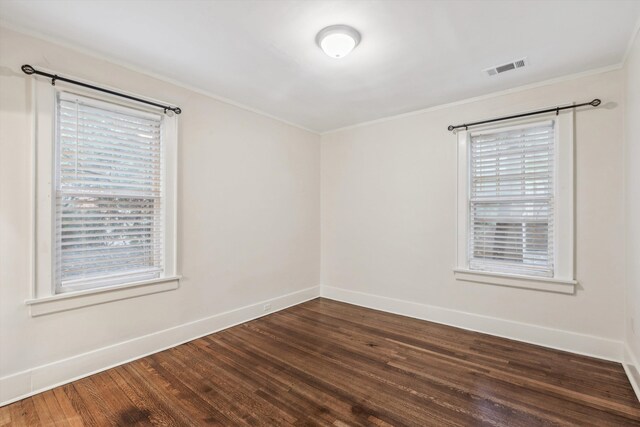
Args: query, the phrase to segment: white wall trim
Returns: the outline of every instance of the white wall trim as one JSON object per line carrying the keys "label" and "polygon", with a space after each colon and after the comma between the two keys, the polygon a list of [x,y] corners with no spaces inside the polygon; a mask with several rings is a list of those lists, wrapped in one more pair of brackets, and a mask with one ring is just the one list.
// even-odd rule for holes
{"label": "white wall trim", "polygon": [[[394,120],[430,112],[437,111],[457,106],[464,105],[528,90],[560,83],[594,75],[602,74],[623,69],[623,63],[621,62],[607,66],[567,75],[511,88],[486,94],[425,108],[395,115],[383,117],[376,119],[321,132],[321,136],[340,132]],[[541,109],[555,107],[554,105],[536,107],[535,109]],[[532,110],[515,112],[514,114],[527,112]],[[476,121],[473,119],[469,119],[467,122]],[[482,117],[478,117],[477,120],[482,120]]]}
{"label": "white wall trim", "polygon": [[30,307],[30,313],[32,317],[55,313],[109,302],[178,289],[181,276],[171,276],[99,288],[93,288],[88,290],[64,293],[46,297],[25,300],[25,304]]}
{"label": "white wall trim", "polygon": [[[0,406],[5,405],[53,388],[111,368],[225,329],[318,297],[320,293],[319,285],[301,290],[194,321],[94,350],[75,356],[36,367],[0,378]],[[266,312],[263,306],[268,303],[272,307]]]}
{"label": "white wall trim", "polygon": [[527,289],[574,295],[577,281],[573,280],[564,280],[542,277],[526,276],[480,271],[465,269],[454,269],[454,276],[456,280],[477,283]]}
{"label": "white wall trim", "polygon": [[617,362],[623,362],[623,342],[590,335],[545,327],[445,308],[334,287],[322,285],[321,290],[322,297],[396,314],[470,330],[564,351]]}
{"label": "white wall trim", "polygon": [[[108,62],[134,72],[139,73],[207,97],[231,106],[260,115],[287,125],[316,135],[321,135],[318,131],[310,129],[282,118],[224,97],[220,96],[208,91],[150,71],[115,58],[79,46],[57,37],[49,36],[41,32],[33,30],[0,18],[0,27],[47,42],[56,44],[62,47],[70,49],[90,57]],[[39,64],[31,64],[36,66]]]}
{"label": "white wall trim", "polygon": [[[163,330],[16,373],[0,378],[0,407],[5,405],[85,377],[231,327],[313,299],[319,296],[360,306],[456,327],[579,354],[622,363],[633,388],[640,401],[640,365],[629,347],[621,342],[604,338],[481,315],[329,286],[315,286]],[[263,306],[268,303],[272,308],[266,313]]]}
{"label": "white wall trim", "polygon": [[623,67],[626,65],[627,61],[632,49],[636,39],[640,33],[640,17],[639,17],[632,32],[631,36],[627,44],[623,59],[621,63]]}
{"label": "white wall trim", "polygon": [[627,343],[624,343],[624,357],[623,366],[626,374],[639,401],[640,401],[640,366],[637,358]]}
{"label": "white wall trim", "polygon": [[64,47],[94,58],[106,61],[129,70],[146,75],[159,80],[241,109],[275,120],[282,123],[320,136],[388,121],[433,111],[441,110],[458,105],[462,105],[549,85],[584,77],[614,71],[623,68],[626,54],[621,62],[598,68],[523,85],[474,97],[437,105],[404,113],[358,123],[324,131],[314,130],[224,97],[220,96],[208,91],[150,71],[123,61],[96,52],[79,46],[57,37],[52,37],[6,20],[0,18],[0,27]]}
{"label": "white wall trim", "polygon": [[[574,218],[575,214],[574,203],[574,110],[558,113],[553,113],[535,118],[513,120],[507,125],[487,125],[474,130],[457,132],[457,188],[456,267],[454,274],[457,280],[533,289],[544,291],[572,294],[575,292],[574,267]],[[515,275],[507,270],[500,271],[497,266],[492,270],[472,270],[471,233],[470,197],[471,191],[471,143],[473,136],[530,127],[540,125],[551,125],[553,129],[553,149],[554,153],[553,164],[553,237],[551,243],[553,247],[553,265],[551,278],[527,276],[525,271]],[[483,260],[474,260],[481,266]]]}

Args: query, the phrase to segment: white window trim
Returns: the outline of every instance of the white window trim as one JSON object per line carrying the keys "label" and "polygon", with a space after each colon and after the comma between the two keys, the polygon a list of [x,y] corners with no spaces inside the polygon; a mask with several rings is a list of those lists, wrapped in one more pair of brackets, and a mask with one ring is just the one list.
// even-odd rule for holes
{"label": "white window trim", "polygon": [[177,289],[179,287],[181,276],[177,276],[165,277],[143,281],[101,288],[97,288],[80,291],[68,292],[26,300],[25,302],[30,308],[30,313],[32,317],[75,309],[88,306],[146,295]]}
{"label": "white window trim", "polygon": [[[463,281],[563,293],[574,294],[577,283],[574,277],[574,124],[574,110],[566,110],[556,115],[555,113],[526,120],[515,121],[506,126],[487,126],[457,132],[457,156],[458,160],[457,175],[457,234],[455,279]],[[469,268],[468,249],[469,211],[468,207],[469,189],[469,172],[468,159],[470,135],[489,130],[509,130],[548,120],[555,121],[555,135],[554,180],[555,184],[554,199],[554,277],[549,278],[472,270]]]}
{"label": "white window trim", "polygon": [[106,102],[146,110],[138,104],[130,103],[114,96],[98,94],[77,88],[60,81],[56,81],[56,86],[51,85],[49,80],[39,79],[32,79],[32,113],[33,121],[32,148],[32,232],[32,264],[30,296],[25,302],[30,308],[31,315],[35,316],[73,309],[96,304],[166,291],[178,288],[181,277],[178,273],[177,256],[177,183],[178,131],[177,116],[166,116],[162,123],[163,145],[165,152],[165,181],[162,191],[164,199],[165,234],[164,270],[161,277],[153,279],[97,288],[56,293],[53,270],[55,238],[54,234],[55,220],[54,156],[55,144],[55,108],[57,91],[65,91]]}

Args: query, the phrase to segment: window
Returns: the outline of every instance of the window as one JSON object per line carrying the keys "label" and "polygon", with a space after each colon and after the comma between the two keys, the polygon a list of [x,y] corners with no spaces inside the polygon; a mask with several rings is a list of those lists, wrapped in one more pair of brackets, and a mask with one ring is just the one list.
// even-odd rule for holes
{"label": "window", "polygon": [[[571,117],[567,114],[548,120],[524,123],[513,126],[488,128],[459,133],[458,264],[456,275],[460,279],[518,286],[551,289],[558,284],[561,291],[573,292],[573,156],[572,129]],[[536,281],[544,283],[536,285]]]}
{"label": "window", "polygon": [[158,278],[163,270],[163,242],[162,229],[165,218],[162,210],[163,164],[161,141],[162,115],[97,101],[65,92],[59,92],[57,98],[56,125],[56,209],[55,214],[56,248],[55,252],[56,288],[58,292]]}
{"label": "window", "polygon": [[28,300],[32,315],[37,315],[177,288],[178,280],[176,261],[176,208],[177,116],[173,116],[110,96],[68,89],[60,81],[54,87],[46,80],[34,80],[34,206],[34,258],[32,298]]}
{"label": "window", "polygon": [[469,269],[553,277],[553,192],[554,122],[547,122],[531,126],[502,131],[481,132],[470,135],[469,176],[470,185],[469,204]]}

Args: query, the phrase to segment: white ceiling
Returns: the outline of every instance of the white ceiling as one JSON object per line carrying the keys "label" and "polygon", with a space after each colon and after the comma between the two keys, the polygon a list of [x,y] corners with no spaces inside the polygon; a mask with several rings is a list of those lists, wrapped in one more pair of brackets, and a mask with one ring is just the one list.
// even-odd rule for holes
{"label": "white ceiling", "polygon": [[[117,1],[28,1],[0,0],[0,18],[9,24],[40,33],[234,101],[315,131],[325,131],[574,73],[620,63],[640,15],[640,0],[572,1],[422,1],[388,0],[384,1],[336,0],[151,1],[141,0]],[[348,24],[362,32],[362,42],[348,57],[338,60],[327,57],[315,44],[316,32],[331,24]],[[490,78],[480,70],[527,56],[531,66]]]}

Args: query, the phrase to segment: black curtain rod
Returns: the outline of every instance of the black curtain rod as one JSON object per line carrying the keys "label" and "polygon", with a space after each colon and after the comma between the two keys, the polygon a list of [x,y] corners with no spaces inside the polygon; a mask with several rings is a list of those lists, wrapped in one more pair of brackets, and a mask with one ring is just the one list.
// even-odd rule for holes
{"label": "black curtain rod", "polygon": [[51,84],[55,85],[56,80],[65,82],[98,91],[125,98],[131,100],[160,108],[164,110],[165,114],[170,110],[176,114],[181,114],[182,110],[178,107],[174,107],[161,104],[150,101],[125,94],[107,89],[88,84],[56,75],[37,70],[30,65],[26,64],[21,67],[21,68],[24,73],[28,75],[34,74],[44,76],[51,79]]}
{"label": "black curtain rod", "polygon": [[493,119],[458,125],[454,126],[452,125],[448,126],[448,130],[451,131],[461,128],[469,129],[467,127],[478,125],[490,123],[512,119],[547,113],[554,112],[557,114],[562,110],[581,107],[589,105],[595,107],[599,106],[601,103],[601,99],[595,99],[591,101],[579,104],[570,105],[561,107],[557,107],[525,113],[497,118]]}

